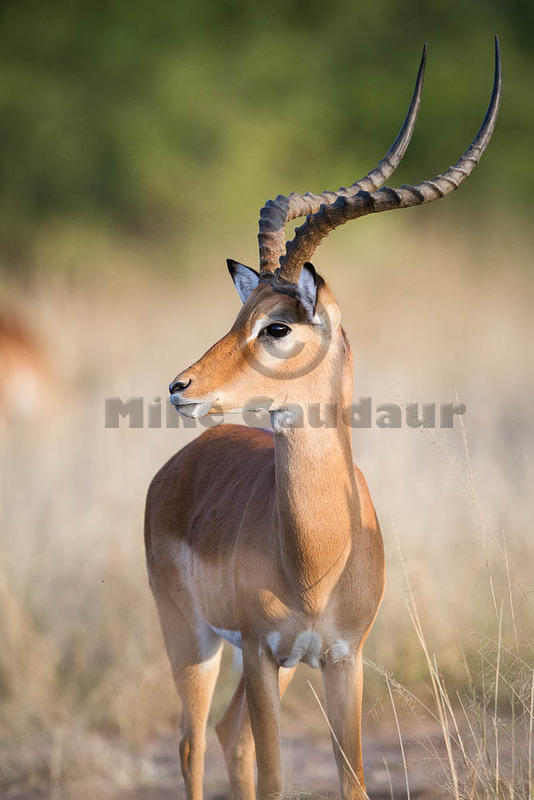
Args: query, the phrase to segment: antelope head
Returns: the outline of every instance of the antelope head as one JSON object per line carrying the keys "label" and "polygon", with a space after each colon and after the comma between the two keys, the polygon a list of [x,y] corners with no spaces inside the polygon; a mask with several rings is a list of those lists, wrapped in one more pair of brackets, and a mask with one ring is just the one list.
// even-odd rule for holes
{"label": "antelope head", "polygon": [[[249,409],[277,411],[293,405],[351,397],[352,389],[352,369],[349,345],[341,326],[339,308],[327,284],[316,272],[310,260],[321,241],[335,228],[351,220],[373,213],[425,204],[449,194],[471,173],[490,141],[500,107],[502,76],[499,43],[495,36],[495,64],[493,88],[489,105],[480,129],[470,146],[453,166],[433,179],[395,189],[384,185],[402,158],[411,139],[420,105],[426,59],[425,45],[409,109],[397,137],[380,163],[364,177],[347,188],[315,194],[279,196],[261,208],[259,224],[260,271],[229,260],[228,267],[243,305],[230,331],[190,367],[178,374],[170,385],[171,401],[182,415],[193,417]],[[285,228],[289,221],[306,216],[304,224],[296,229],[293,239],[285,243]]]}

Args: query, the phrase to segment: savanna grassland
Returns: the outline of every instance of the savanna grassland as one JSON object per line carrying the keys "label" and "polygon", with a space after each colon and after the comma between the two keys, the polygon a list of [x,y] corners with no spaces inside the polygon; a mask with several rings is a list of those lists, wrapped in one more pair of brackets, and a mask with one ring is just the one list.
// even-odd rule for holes
{"label": "savanna grassland", "polygon": [[[256,224],[261,203],[280,192],[333,189],[367,173],[382,157],[404,118],[423,41],[430,42],[427,74],[417,131],[392,185],[429,178],[455,161],[475,134],[488,100],[492,76],[492,36],[500,34],[504,72],[503,106],[493,139],[480,165],[458,193],[430,207],[360,220],[337,231],[314,259],[338,298],[355,357],[355,398],[373,398],[372,427],[354,430],[354,458],[367,477],[386,543],[389,587],[366,649],[365,754],[369,796],[533,800],[534,658],[534,412],[532,231],[531,224],[534,5],[523,0],[401,4],[275,0],[267,5],[240,0],[76,2],[22,0],[0,8],[0,662],[0,797],[25,799],[162,800],[181,795],[176,741],[179,710],[146,578],[142,540],[143,503],[148,482],[164,460],[200,430],[148,427],[146,408],[158,396],[164,408],[168,382],[228,329],[240,304],[223,265],[227,256],[257,265]],[[316,672],[302,666],[283,703],[287,792],[333,793],[336,782]],[[39,371],[11,392],[11,407],[4,404],[9,349],[2,349],[2,322],[9,318],[31,332]],[[466,404],[452,429],[408,427],[404,414],[409,402]],[[145,426],[105,428],[105,398],[143,396]],[[210,796],[226,793],[220,754],[209,733],[206,783]],[[212,717],[220,715],[238,675],[227,652]],[[396,403],[404,413],[401,428],[378,427],[376,406]]]}
{"label": "savanna grassland", "polygon": [[[449,239],[439,231],[422,233],[414,226],[383,238],[387,222],[379,220],[358,230],[356,254],[348,230],[316,260],[337,293],[356,360],[355,398],[370,396],[374,403],[464,402],[467,411],[453,429],[382,429],[376,426],[354,431],[354,457],[367,476],[385,535],[389,581],[383,607],[367,646],[366,729],[374,750],[387,740],[387,768],[379,758],[374,784],[383,784],[390,769],[398,797],[403,797],[402,757],[393,710],[405,741],[425,745],[425,754],[407,771],[414,786],[421,784],[420,770],[446,789],[444,796],[528,798],[531,787],[533,632],[532,444],[534,429],[531,404],[534,376],[526,345],[532,337],[532,278],[527,267],[528,252],[512,245],[502,251],[494,240]],[[105,397],[164,396],[168,379],[207,348],[230,324],[239,305],[224,265],[212,261],[193,268],[190,280],[153,279],[133,268],[77,281],[59,276],[9,288],[10,305],[37,330],[48,359],[53,392],[35,416],[9,423],[2,435],[2,492],[0,772],[4,791],[37,787],[61,795],[59,786],[84,786],[84,796],[103,797],[104,788],[158,784],[158,770],[147,754],[154,741],[176,726],[179,711],[146,579],[142,541],[142,511],[147,482],[163,461],[198,431],[165,427],[130,429],[123,419],[119,428],[104,428]],[[327,740],[328,731],[306,679],[319,690],[316,673],[304,667],[286,697],[287,724],[297,737]],[[213,715],[222,709],[237,675],[228,655]],[[305,766],[296,777],[288,766],[289,783],[311,791]],[[502,263],[512,250],[517,267],[512,274]],[[327,786],[336,788],[332,760]]]}

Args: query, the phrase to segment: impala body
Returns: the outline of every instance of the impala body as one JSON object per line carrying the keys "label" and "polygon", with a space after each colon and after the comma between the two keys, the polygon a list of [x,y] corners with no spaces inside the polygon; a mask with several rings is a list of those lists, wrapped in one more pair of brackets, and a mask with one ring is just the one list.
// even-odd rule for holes
{"label": "impala body", "polygon": [[[225,754],[233,798],[255,797],[254,752],[257,760],[257,792],[262,799],[281,795],[279,700],[300,660],[322,670],[326,702],[343,798],[366,798],[361,749],[362,648],[377,613],[384,587],[384,554],[379,526],[363,475],[353,464],[350,431],[342,412],[353,396],[352,350],[340,322],[340,310],[329,288],[308,260],[322,238],[337,225],[367,213],[425,203],[450,192],[470,173],[490,139],[499,106],[501,86],[500,61],[497,41],[494,88],[486,117],[472,145],[453,167],[432,181],[398,189],[381,188],[404,154],[412,133],[420,101],[426,53],[425,49],[409,111],[397,138],[378,167],[348,189],[316,195],[292,195],[267,202],[260,215],[260,272],[229,260],[228,266],[243,305],[230,331],[170,384],[171,400],[181,414],[192,417],[253,408],[270,412],[273,432],[233,425],[213,427],[174,456],[155,476],[148,492],[145,530],[148,570],[174,678],[183,704],[181,760],[188,798],[201,799],[206,721],[219,666],[223,638],[242,650],[244,672],[228,709],[216,727]],[[286,246],[284,232],[287,221],[306,214],[308,219]],[[301,415],[300,410],[314,406],[315,415]]]}
{"label": "impala body", "polygon": [[54,393],[51,372],[43,351],[37,339],[25,324],[12,314],[0,313],[0,434],[4,427],[14,422],[31,420],[51,402]]}

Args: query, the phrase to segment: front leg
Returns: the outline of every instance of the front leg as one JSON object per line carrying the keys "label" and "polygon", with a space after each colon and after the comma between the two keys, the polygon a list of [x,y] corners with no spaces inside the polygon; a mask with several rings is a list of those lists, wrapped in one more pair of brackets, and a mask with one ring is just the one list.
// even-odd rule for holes
{"label": "front leg", "polygon": [[263,649],[257,638],[247,638],[243,643],[243,665],[247,702],[255,745],[258,775],[257,788],[258,800],[273,800],[280,797],[282,790],[280,741],[280,704],[278,668],[269,651]]}
{"label": "front leg", "polygon": [[361,715],[363,684],[363,663],[361,647],[356,653],[324,667],[322,675],[325,694],[327,716],[333,731],[332,742],[339,775],[341,797],[345,800],[361,800],[368,797],[365,788],[361,747]]}

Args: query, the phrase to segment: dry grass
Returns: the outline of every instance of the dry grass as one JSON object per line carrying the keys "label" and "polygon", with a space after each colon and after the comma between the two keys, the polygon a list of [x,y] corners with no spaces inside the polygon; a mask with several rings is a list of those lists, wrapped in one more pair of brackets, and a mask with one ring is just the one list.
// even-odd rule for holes
{"label": "dry grass", "polygon": [[[375,246],[381,227],[372,223],[362,235],[358,269],[350,271],[342,237],[337,253],[327,247],[318,262],[339,297],[356,358],[356,397],[371,396],[375,402],[454,402],[457,395],[467,408],[463,426],[448,430],[359,430],[354,435],[354,456],[366,475],[381,519],[388,555],[389,583],[384,604],[367,647],[367,727],[392,726],[390,694],[398,713],[400,730],[437,723],[446,746],[443,780],[451,797],[532,797],[533,641],[533,439],[532,292],[534,284],[520,247],[467,242],[444,243],[435,233],[398,235],[386,244],[396,261],[384,269],[385,246]],[[239,306],[222,264],[187,282],[155,281],[123,264],[114,264],[103,279],[46,278],[25,289],[7,287],[4,296],[28,318],[46,346],[57,382],[56,401],[35,420],[10,425],[1,435],[0,668],[0,786],[50,785],[92,774],[125,784],[146,778],[147,764],[135,755],[148,740],[175,720],[178,709],[146,580],[141,531],[144,494],[151,476],[166,458],[196,433],[185,429],[104,429],[104,397],[165,396],[167,381],[226,330]],[[288,694],[288,706],[306,716],[314,701],[302,680]],[[216,704],[220,710],[233,678],[228,668]]]}

